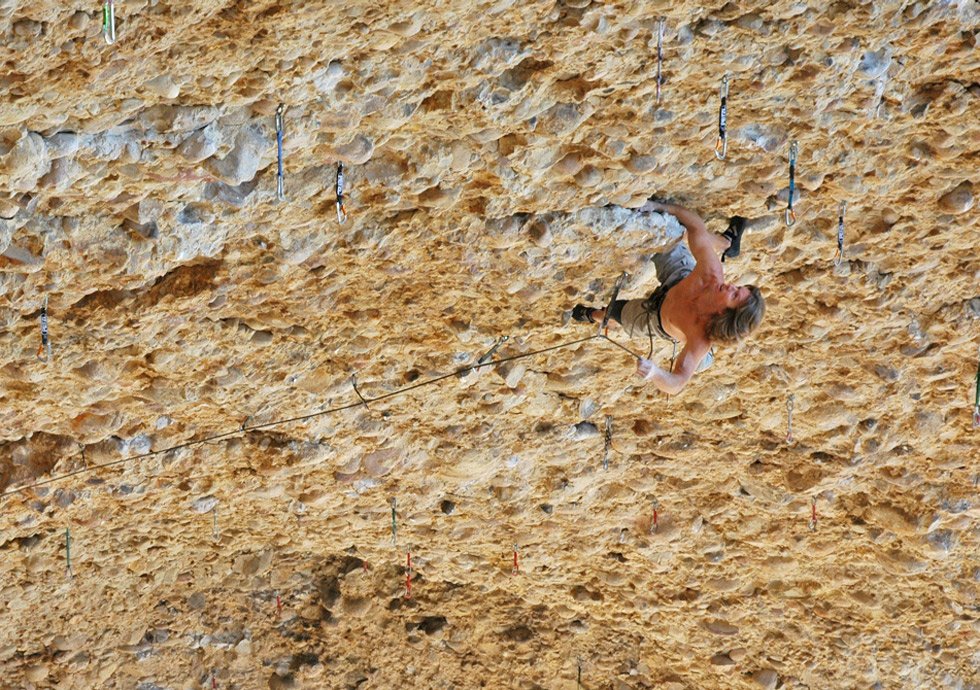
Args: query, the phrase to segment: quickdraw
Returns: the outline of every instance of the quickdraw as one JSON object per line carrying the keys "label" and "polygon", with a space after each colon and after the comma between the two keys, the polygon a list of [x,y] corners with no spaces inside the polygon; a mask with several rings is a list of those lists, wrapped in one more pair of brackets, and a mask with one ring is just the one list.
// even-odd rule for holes
{"label": "quickdraw", "polygon": [[978,367],[976,377],[975,405],[973,413],[973,428],[980,428],[980,347],[978,347]]}
{"label": "quickdraw", "polygon": [[721,97],[721,101],[719,113],[719,134],[716,143],[715,150],[715,154],[718,159],[724,159],[727,153],[727,136],[726,132],[727,124],[727,101],[729,89],[729,78],[726,74],[723,78],[720,93]]}
{"label": "quickdraw", "polygon": [[38,360],[46,362],[50,361],[51,357],[51,346],[49,340],[48,315],[47,314],[48,299],[45,295],[45,299],[40,311],[41,343],[37,351],[36,356]]}
{"label": "quickdraw", "polygon": [[278,173],[277,171],[277,197],[280,201],[285,199],[284,189],[283,156],[283,147],[282,143],[283,139],[284,111],[285,105],[280,103],[277,108],[276,113],[277,147]]}
{"label": "quickdraw", "polygon": [[786,436],[786,444],[792,443],[793,439],[792,434],[792,427],[794,403],[795,395],[791,394],[787,400],[786,407],[788,414],[788,428]]}
{"label": "quickdraw", "polygon": [[336,195],[336,208],[338,221],[341,225],[345,223],[348,217],[343,198],[344,196],[344,188],[345,182],[343,164],[338,161],[337,166],[336,183],[335,187]]}
{"label": "quickdraw", "polygon": [[107,44],[113,44],[116,40],[116,32],[115,17],[114,0],[106,0],[103,10],[103,36]]}
{"label": "quickdraw", "polygon": [[834,260],[835,265],[840,265],[843,254],[844,230],[845,226],[844,221],[844,215],[846,210],[847,202],[842,200],[839,210],[839,214],[837,240],[837,249]]}
{"label": "quickdraw", "polygon": [[356,394],[362,403],[366,408],[370,409],[367,400],[363,396],[358,388],[356,374],[352,376],[352,386]]}
{"label": "quickdraw", "polygon": [[396,509],[397,501],[396,497],[392,497],[388,500],[391,507],[392,535],[392,545],[397,546],[397,524]]}
{"label": "quickdraw", "polygon": [[406,587],[405,598],[409,600],[412,596],[411,587],[411,578],[413,571],[412,565],[411,546],[407,553],[406,582]]}
{"label": "quickdraw", "polygon": [[662,67],[663,55],[662,51],[665,23],[665,19],[661,17],[658,23],[657,61],[656,94],[657,102],[661,103],[661,88],[663,83],[662,74]]}
{"label": "quickdraw", "polygon": [[612,416],[607,416],[605,423],[605,430],[604,451],[602,465],[604,470],[609,470],[609,458],[612,442]]}
{"label": "quickdraw", "polygon": [[492,357],[501,345],[509,340],[509,336],[504,335],[500,337],[492,347],[483,355],[477,360],[477,366],[481,366],[489,362]]}
{"label": "quickdraw", "polygon": [[73,577],[73,573],[71,563],[70,540],[70,528],[66,528],[66,545],[65,543],[66,551],[66,579],[71,580]]}
{"label": "quickdraw", "polygon": [[790,149],[789,170],[789,186],[788,205],[785,214],[785,225],[790,226],[796,222],[796,215],[793,209],[793,200],[795,192],[795,170],[798,153],[798,145],[796,141],[792,141]]}
{"label": "quickdraw", "polygon": [[617,280],[614,286],[612,296],[604,312],[604,315],[596,336],[602,336],[607,334],[610,309],[613,303],[617,298],[622,286],[628,278],[628,274],[624,271]]}

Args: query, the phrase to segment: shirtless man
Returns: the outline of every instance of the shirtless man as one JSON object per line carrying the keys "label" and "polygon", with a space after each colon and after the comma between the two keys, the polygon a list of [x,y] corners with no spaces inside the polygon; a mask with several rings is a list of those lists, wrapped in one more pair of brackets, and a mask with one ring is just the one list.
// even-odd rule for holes
{"label": "shirtless man", "polygon": [[[695,372],[708,368],[713,360],[711,342],[732,343],[741,341],[759,325],[765,312],[765,302],[756,286],[737,286],[725,283],[722,264],[717,253],[733,258],[738,255],[745,220],[736,216],[722,236],[711,234],[702,219],[695,213],[681,206],[650,201],[638,210],[645,212],[661,212],[673,215],[685,226],[687,246],[680,241],[669,251],[655,255],[653,259],[661,285],[646,299],[616,300],[609,306],[609,318],[620,323],[630,336],[643,335],[652,339],[654,335],[683,345],[672,372],[664,371],[649,360],[640,357],[636,373],[643,379],[652,379],[655,386],[670,395],[677,395]],[[576,305],[571,316],[577,321],[602,322],[606,310]]]}

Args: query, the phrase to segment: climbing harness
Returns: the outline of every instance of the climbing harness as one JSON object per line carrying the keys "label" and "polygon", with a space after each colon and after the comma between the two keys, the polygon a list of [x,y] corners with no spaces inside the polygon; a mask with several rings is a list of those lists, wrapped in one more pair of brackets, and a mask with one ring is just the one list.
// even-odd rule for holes
{"label": "climbing harness", "polygon": [[284,110],[284,104],[280,103],[277,108],[276,113],[277,147],[278,170],[277,177],[277,197],[280,201],[285,199],[284,188],[283,157],[282,150]]}
{"label": "climbing harness", "polygon": [[113,44],[116,40],[116,32],[115,17],[114,0],[106,0],[103,10],[103,36],[107,44]]}
{"label": "climbing harness", "polygon": [[847,203],[846,201],[842,201],[839,208],[839,214],[837,240],[837,249],[834,261],[835,265],[840,265],[843,253],[844,229],[844,216],[846,209]]}
{"label": "climbing harness", "polygon": [[488,351],[477,360],[477,366],[485,365],[492,357],[503,343],[509,340],[509,336],[505,336],[498,338],[496,342],[489,351]]}
{"label": "climbing harness", "polygon": [[719,134],[716,143],[715,150],[715,154],[718,159],[724,159],[727,153],[727,136],[726,132],[727,122],[727,102],[729,87],[729,78],[726,74],[723,78],[720,91],[721,101],[719,113]]}
{"label": "climbing harness", "polygon": [[513,546],[513,560],[512,575],[516,577],[519,573],[518,556],[518,545],[516,542]]}
{"label": "climbing harness", "polygon": [[397,501],[396,497],[391,497],[389,501],[391,508],[392,532],[392,545],[397,547],[397,526],[396,507]]}
{"label": "climbing harness", "polygon": [[602,465],[604,470],[609,470],[609,458],[612,441],[612,415],[606,417],[605,424],[605,432],[604,451]]}
{"label": "climbing harness", "polygon": [[811,499],[811,517],[808,524],[810,531],[816,531],[817,525],[817,499],[815,495]]}
{"label": "climbing harness", "polygon": [[409,600],[412,596],[411,587],[411,577],[413,572],[411,551],[413,547],[409,547],[407,554],[406,581],[406,587],[405,598]]}
{"label": "climbing harness", "polygon": [[604,311],[604,316],[597,333],[597,336],[602,336],[607,333],[610,308],[617,298],[620,290],[622,286],[628,278],[628,274],[624,271],[615,283],[611,299],[609,301]]}
{"label": "climbing harness", "polygon": [[798,151],[798,145],[796,141],[792,141],[790,149],[789,170],[789,184],[788,205],[785,214],[785,225],[790,226],[796,222],[796,215],[793,209],[793,199],[795,191],[795,170]]}
{"label": "climbing harness", "polygon": [[793,442],[792,434],[792,424],[795,395],[791,394],[787,400],[786,407],[788,414],[788,428],[786,436],[786,443],[788,444]]}
{"label": "climbing harness", "polygon": [[345,223],[348,217],[343,200],[345,180],[343,169],[343,163],[338,162],[337,167],[335,191],[336,193],[336,208],[338,221],[341,225]]}
{"label": "climbing harness", "polygon": [[659,504],[657,499],[653,499],[653,519],[649,530],[650,534],[656,534],[659,530],[659,519],[658,510]]}
{"label": "climbing harness", "polygon": [[658,23],[657,61],[656,96],[658,104],[661,102],[661,88],[663,83],[662,76],[662,64],[663,56],[662,49],[665,23],[665,19],[661,16]]}
{"label": "climbing harness", "polygon": [[48,319],[47,312],[48,298],[46,295],[40,311],[41,343],[36,354],[38,360],[46,362],[50,361],[51,357],[51,348],[49,340]]}
{"label": "climbing harness", "polygon": [[66,579],[71,580],[73,577],[73,573],[71,564],[70,545],[70,528],[66,528],[66,541],[65,545],[66,549],[66,573],[65,575]]}
{"label": "climbing harness", "polygon": [[213,516],[213,537],[214,541],[220,541],[220,532],[218,528],[217,521],[217,505],[215,505],[212,510]]}
{"label": "climbing harness", "polygon": [[975,405],[973,413],[973,428],[980,428],[980,347],[978,347],[978,367],[976,377]]}

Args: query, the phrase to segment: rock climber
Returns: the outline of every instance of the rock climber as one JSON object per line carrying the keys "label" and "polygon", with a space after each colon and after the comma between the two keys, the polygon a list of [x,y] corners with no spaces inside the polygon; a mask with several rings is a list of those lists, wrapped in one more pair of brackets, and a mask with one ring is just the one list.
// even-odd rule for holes
{"label": "rock climber", "polygon": [[[745,218],[734,216],[726,232],[719,236],[709,232],[703,220],[695,213],[679,205],[659,203],[651,200],[637,210],[644,212],[659,212],[673,215],[686,229],[685,238],[668,251],[654,255],[653,260],[660,285],[645,299],[615,300],[608,306],[609,318],[621,324],[630,337],[645,335],[652,341],[655,335],[683,346],[671,372],[665,371],[646,358],[638,358],[637,375],[644,379],[652,379],[655,386],[670,395],[676,395],[696,372],[704,370],[713,362],[712,343],[734,343],[742,340],[759,326],[765,311],[765,302],[757,286],[736,286],[725,282],[722,261],[739,256],[741,237],[745,227]],[[579,304],[574,307],[572,317],[578,321],[597,323],[605,319],[606,311]],[[717,252],[723,253],[720,261]]]}

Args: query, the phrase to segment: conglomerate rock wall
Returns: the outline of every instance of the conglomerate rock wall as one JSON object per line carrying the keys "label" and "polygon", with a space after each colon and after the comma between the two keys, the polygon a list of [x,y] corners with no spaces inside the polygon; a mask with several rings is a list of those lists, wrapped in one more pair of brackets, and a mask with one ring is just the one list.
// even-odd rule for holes
{"label": "conglomerate rock wall", "polygon": [[[116,2],[117,42],[104,42],[98,5],[2,0],[0,11],[0,558],[0,688],[438,688],[980,688],[980,431],[970,428],[980,323],[977,195],[980,175],[980,6],[975,2],[591,2],[587,0],[432,2]],[[621,270],[632,274],[623,294],[640,297],[655,285],[650,257],[680,237],[674,219],[633,211],[652,195],[691,206],[718,232],[732,213],[750,218],[742,256],[724,265],[730,279],[759,284],[769,304],[764,326],[745,344],[717,349],[717,362],[670,401],[635,376],[635,359],[566,314],[576,302],[603,304]],[[372,399],[474,364],[505,334],[493,365],[376,401]],[[729,75],[727,158],[714,157],[722,76]],[[785,225],[790,142],[798,141],[796,224]],[[285,200],[277,199],[276,109],[281,102]],[[344,164],[347,223],[337,223],[336,164]],[[840,202],[846,201],[843,260],[834,265]],[[36,357],[45,302],[52,356]],[[611,327],[609,335],[636,352],[651,347]],[[663,90],[657,101],[657,44],[662,16]],[[652,358],[668,367],[670,346],[656,342]]]}

